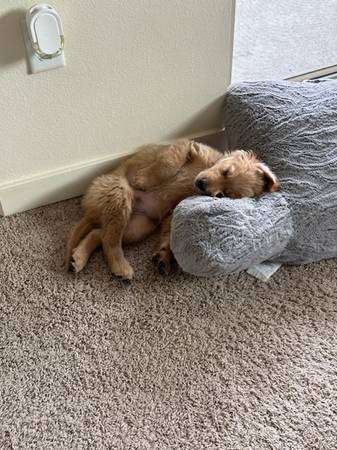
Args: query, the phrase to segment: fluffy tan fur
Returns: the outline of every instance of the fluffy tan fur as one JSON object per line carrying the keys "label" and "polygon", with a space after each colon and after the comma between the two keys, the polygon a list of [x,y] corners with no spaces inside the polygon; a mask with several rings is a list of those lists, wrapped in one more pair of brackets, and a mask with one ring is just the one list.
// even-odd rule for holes
{"label": "fluffy tan fur", "polygon": [[111,272],[124,279],[132,279],[134,271],[123,255],[122,244],[134,242],[144,239],[160,225],[161,234],[159,247],[153,258],[160,270],[166,273],[170,271],[174,259],[170,247],[170,230],[171,214],[176,205],[185,198],[200,192],[200,185],[205,194],[216,196],[220,194],[234,198],[258,196],[265,190],[274,190],[278,188],[278,182],[268,167],[258,161],[253,154],[241,151],[236,151],[224,155],[205,145],[187,140],[183,140],[171,145],[159,145],[151,144],[143,147],[110,173],[96,178],[88,189],[83,202],[85,215],[72,232],[68,242],[67,264],[77,272],[85,266],[91,254],[97,246],[102,245],[104,253]]}

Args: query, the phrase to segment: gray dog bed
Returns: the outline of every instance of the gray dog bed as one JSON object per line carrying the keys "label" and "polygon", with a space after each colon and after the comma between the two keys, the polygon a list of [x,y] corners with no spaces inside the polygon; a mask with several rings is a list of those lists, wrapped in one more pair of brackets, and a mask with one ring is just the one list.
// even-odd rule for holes
{"label": "gray dog bed", "polygon": [[207,197],[195,197],[184,200],[175,209],[172,223],[171,244],[173,252],[180,266],[187,272],[200,276],[213,276],[241,271],[263,262],[296,264],[307,263],[337,256],[337,80],[327,80],[318,83],[312,82],[301,83],[280,81],[274,82],[249,82],[232,85],[225,96],[223,124],[226,128],[229,148],[254,149],[259,157],[269,165],[281,181],[282,189],[279,193],[267,194],[258,199],[215,199]]}

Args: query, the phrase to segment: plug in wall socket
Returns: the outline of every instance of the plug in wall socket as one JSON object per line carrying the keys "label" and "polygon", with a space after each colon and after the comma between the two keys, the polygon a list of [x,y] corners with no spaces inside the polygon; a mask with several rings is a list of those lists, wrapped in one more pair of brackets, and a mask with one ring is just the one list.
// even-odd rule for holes
{"label": "plug in wall socket", "polygon": [[27,53],[28,73],[36,73],[54,69],[65,66],[64,47],[64,38],[61,20],[54,8],[46,4],[32,6],[34,7],[27,11],[26,18],[22,22],[23,35]]}

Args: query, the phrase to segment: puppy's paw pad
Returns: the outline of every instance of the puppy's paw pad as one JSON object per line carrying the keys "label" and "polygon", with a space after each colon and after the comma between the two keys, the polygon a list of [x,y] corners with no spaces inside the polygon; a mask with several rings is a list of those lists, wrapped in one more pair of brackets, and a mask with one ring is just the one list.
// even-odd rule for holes
{"label": "puppy's paw pad", "polygon": [[167,275],[171,272],[173,267],[172,262],[173,264],[172,258],[165,252],[161,250],[160,251],[155,253],[152,258],[152,261],[157,268],[159,273],[162,275]]}
{"label": "puppy's paw pad", "polygon": [[167,275],[171,272],[172,266],[171,268],[171,263],[166,261],[160,260],[157,266],[158,270],[158,272],[162,275]]}
{"label": "puppy's paw pad", "polygon": [[75,262],[72,256],[70,259],[66,261],[65,266],[66,264],[66,269],[67,271],[72,273],[75,272],[74,264]]}

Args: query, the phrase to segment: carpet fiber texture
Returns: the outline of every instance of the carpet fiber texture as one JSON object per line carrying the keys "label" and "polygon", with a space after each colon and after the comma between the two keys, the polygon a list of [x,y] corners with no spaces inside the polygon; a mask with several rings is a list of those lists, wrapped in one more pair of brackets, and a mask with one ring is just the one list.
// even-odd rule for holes
{"label": "carpet fiber texture", "polygon": [[111,449],[331,449],[337,447],[337,338],[337,301],[336,260],[299,267],[282,267],[267,284],[258,281],[245,273],[212,279],[197,278],[180,272],[166,278],[155,273],[150,261],[155,237],[126,251],[137,272],[133,284],[126,285],[110,276],[100,252],[96,253],[85,270],[77,276],[65,273],[62,266],[66,235],[80,215],[79,200],[72,200],[0,220],[0,403],[0,448]]}

